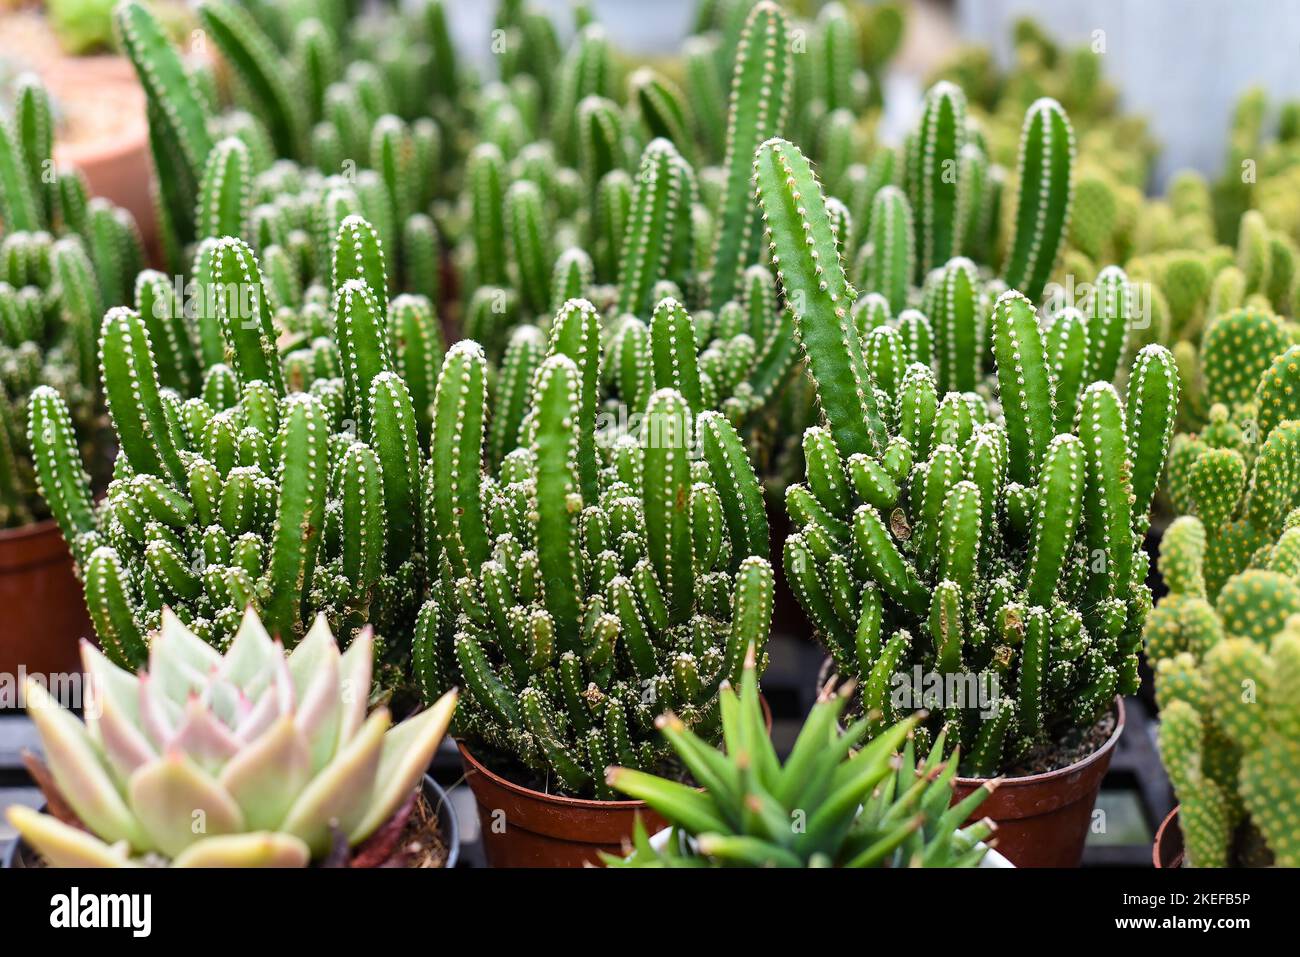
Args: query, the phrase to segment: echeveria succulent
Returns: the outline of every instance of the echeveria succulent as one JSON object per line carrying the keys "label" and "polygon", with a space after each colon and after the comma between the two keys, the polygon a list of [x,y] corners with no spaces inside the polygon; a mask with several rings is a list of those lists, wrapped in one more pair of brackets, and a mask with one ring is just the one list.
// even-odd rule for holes
{"label": "echeveria succulent", "polygon": [[372,640],[366,628],[342,654],[322,616],[288,655],[250,610],[224,657],[168,612],[152,641],[148,667],[137,675],[116,666],[87,642],[82,647],[86,677],[85,723],[60,707],[40,683],[27,684],[28,712],[39,731],[57,795],[85,829],[19,805],[8,809],[9,822],[54,866],[124,866],[165,862],[177,866],[304,866],[323,857],[341,840],[355,847],[393,817],[414,791],[448,726],[458,698],[453,689],[428,709],[394,727],[386,707],[367,712],[371,680]]}

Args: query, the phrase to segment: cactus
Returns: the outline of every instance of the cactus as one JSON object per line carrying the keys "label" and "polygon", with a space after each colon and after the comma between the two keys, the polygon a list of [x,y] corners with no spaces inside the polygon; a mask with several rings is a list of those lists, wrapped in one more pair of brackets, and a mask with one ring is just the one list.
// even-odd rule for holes
{"label": "cactus", "polygon": [[1249,567],[1231,576],[1212,598],[1206,576],[1209,566],[1207,525],[1195,516],[1181,516],[1169,528],[1161,546],[1160,565],[1171,591],[1153,610],[1146,629],[1146,648],[1156,667],[1156,689],[1162,708],[1160,753],[1181,803],[1180,817],[1188,864],[1199,867],[1268,863],[1294,867],[1298,861],[1295,834],[1297,788],[1291,778],[1298,747],[1291,680],[1300,654],[1300,639],[1295,626],[1300,608],[1295,523],[1300,513],[1292,512],[1285,531],[1257,552]]}
{"label": "cactus", "polygon": [[715,215],[717,230],[712,260],[711,306],[716,310],[733,297],[742,270],[756,260],[758,247],[750,185],[754,150],[769,137],[780,134],[788,109],[788,28],[784,12],[773,3],[763,2],[753,5],[740,38],[731,85],[724,164],[728,180]]}
{"label": "cactus", "polygon": [[97,490],[107,482],[111,455],[97,373],[94,330],[105,308],[120,304],[131,292],[131,278],[144,259],[136,226],[127,213],[101,199],[85,202],[85,183],[76,172],[54,169],[49,98],[38,80],[28,74],[17,81],[13,117],[0,117],[0,528],[19,526],[48,517],[37,490],[39,464],[33,450],[44,436],[29,440],[25,427],[29,405],[46,389],[57,393],[69,413],[68,431],[48,439],[68,453],[66,466],[79,472],[88,469]]}
{"label": "cactus", "polygon": [[[739,676],[745,646],[764,644],[771,613],[773,578],[765,558],[767,530],[758,483],[735,430],[716,411],[695,415],[680,392],[661,388],[649,397],[637,436],[624,435],[607,450],[585,440],[593,422],[584,408],[590,384],[582,371],[598,358],[592,350],[565,349],[562,335],[534,376],[531,414],[522,430],[526,443],[506,456],[495,479],[483,473],[486,358],[476,342],[462,342],[451,348],[437,384],[426,523],[440,547],[443,580],[421,613],[414,651],[416,672],[427,678],[426,696],[453,682],[467,691],[459,726],[469,740],[552,780],[565,793],[610,798],[603,771],[613,760],[644,768],[658,768],[668,752],[653,736],[653,718],[668,706],[707,736],[719,733],[718,685]],[[587,303],[569,303],[555,321],[559,326],[591,309]],[[702,458],[692,456],[697,434]]]}
{"label": "cactus", "polygon": [[1068,118],[1059,104],[1050,99],[1039,99],[1026,112],[1021,139],[1014,235],[1004,274],[1007,285],[1037,300],[1053,270],[1069,225],[1072,196],[1072,169],[1075,153],[1074,133]]}
{"label": "cactus", "polygon": [[[857,295],[847,283],[820,188],[802,154],[787,143],[773,140],[759,150],[755,177],[776,266],[813,373],[827,425],[810,428],[802,438],[807,481],[787,489],[786,505],[797,531],[783,545],[787,578],[840,672],[858,676],[862,708],[875,732],[925,703],[905,695],[914,668],[941,677],[952,687],[922,726],[922,751],[941,734],[949,749],[961,748],[963,772],[986,777],[1014,766],[1025,754],[1090,727],[1107,711],[1116,692],[1137,688],[1136,653],[1149,600],[1140,541],[1147,517],[1132,510],[1138,494],[1148,501],[1172,431],[1179,384],[1171,354],[1152,345],[1139,354],[1127,411],[1110,382],[1093,382],[1082,391],[1072,429],[1060,432],[1048,352],[1033,306],[1015,290],[1000,295],[990,317],[997,405],[975,393],[939,392],[929,356],[914,354],[923,337],[877,326],[861,341],[846,308]],[[954,361],[947,336],[933,339],[941,371]],[[1060,396],[1073,410],[1077,397]]]}
{"label": "cactus", "polygon": [[[973,867],[984,858],[994,825],[987,819],[962,827],[997,784],[989,781],[955,804],[950,798],[959,758],[941,762],[937,747],[924,759],[917,758],[912,733],[915,717],[893,725],[864,746],[868,723],[859,720],[843,730],[837,724],[849,700],[848,693],[822,694],[808,716],[786,761],[779,760],[764,727],[752,661],[742,675],[739,692],[728,686],[720,691],[726,753],[717,753],[671,712],[658,719],[659,730],[701,787],[699,791],[679,782],[627,767],[609,768],[606,781],[618,792],[645,801],[674,827],[662,849],[652,846],[639,817],[628,857],[602,856],[610,866],[655,867],[715,866],[766,867]],[[829,797],[825,783],[833,777],[838,785]]]}
{"label": "cactus", "polygon": [[1292,463],[1300,453],[1300,409],[1295,398],[1300,380],[1300,346],[1287,346],[1281,320],[1264,311],[1245,309],[1218,316],[1206,329],[1199,357],[1207,400],[1212,401],[1204,428],[1198,433],[1183,433],[1174,437],[1169,460],[1168,490],[1171,503],[1179,513],[1198,515],[1206,527],[1205,579],[1208,598],[1213,600],[1226,580],[1248,566],[1257,550],[1273,542],[1282,531],[1286,515],[1300,504],[1300,490]]}
{"label": "cactus", "polygon": [[[52,787],[50,806],[68,809],[71,820],[17,806],[7,808],[8,821],[49,865],[61,867],[194,866],[303,866],[326,859],[339,839],[351,852],[396,817],[403,820],[420,780],[452,717],[458,698],[453,690],[425,711],[393,727],[387,707],[367,713],[371,675],[371,639],[366,632],[341,654],[324,619],[318,619],[302,643],[287,656],[250,610],[244,616],[229,653],[224,658],[168,613],[150,642],[149,665],[137,675],[116,666],[86,641],[81,646],[93,707],[86,707],[85,724],[59,706],[39,682],[27,682],[28,711],[40,734]],[[228,715],[219,702],[238,698],[248,707]]]}
{"label": "cactus", "polygon": [[[371,621],[379,631],[383,681],[394,684],[408,650],[387,643],[415,620],[424,574],[420,519],[424,461],[412,389],[396,374],[395,352],[407,370],[430,362],[427,339],[405,335],[392,350],[389,322],[367,280],[387,285],[368,222],[349,216],[339,226],[331,278],[340,285],[322,333],[281,358],[260,265],[245,242],[228,236],[208,243],[199,299],[212,305],[220,351],[232,361],[207,368],[193,396],[176,391],[176,368],[164,377],[170,347],[158,348],[146,317],[130,306],[110,309],[102,322],[99,351],[106,402],[121,452],[105,498],[97,507],[74,454],[67,404],[51,388],[36,390],[28,422],[42,492],[78,560],[93,623],[108,656],[124,667],[143,665],[146,635],[157,628],[167,606],[196,634],[222,649],[231,641],[245,606],[252,605],[287,647],[299,641],[318,611],[347,642]],[[138,306],[145,308],[164,293],[152,282],[141,282]],[[388,313],[398,316],[414,305],[398,296]]]}

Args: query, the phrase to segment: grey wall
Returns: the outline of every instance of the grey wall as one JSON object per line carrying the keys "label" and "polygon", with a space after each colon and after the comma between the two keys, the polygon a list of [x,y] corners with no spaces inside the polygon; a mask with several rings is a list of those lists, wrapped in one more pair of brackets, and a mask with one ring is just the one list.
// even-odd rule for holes
{"label": "grey wall", "polygon": [[964,38],[991,44],[1004,59],[1009,55],[1009,28],[1016,18],[1028,13],[1061,40],[1090,41],[1094,30],[1105,30],[1107,77],[1120,88],[1126,109],[1146,115],[1163,148],[1154,185],[1161,187],[1173,171],[1190,166],[1212,176],[1220,171],[1224,154],[1224,135],[1234,102],[1242,90],[1257,83],[1267,89],[1273,102],[1300,96],[1300,0],[957,0],[958,29]]}

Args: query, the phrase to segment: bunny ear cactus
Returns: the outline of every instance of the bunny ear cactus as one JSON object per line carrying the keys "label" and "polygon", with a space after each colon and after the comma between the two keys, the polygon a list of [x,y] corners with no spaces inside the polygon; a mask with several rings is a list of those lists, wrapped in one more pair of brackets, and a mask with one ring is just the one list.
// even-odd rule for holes
{"label": "bunny ear cactus", "polygon": [[[468,738],[540,774],[552,774],[565,793],[610,798],[603,770],[613,762],[654,769],[668,753],[653,735],[653,719],[663,707],[671,707],[704,734],[715,737],[719,724],[717,689],[722,681],[738,678],[745,647],[765,643],[773,600],[773,572],[765,560],[767,529],[760,488],[736,431],[716,412],[694,413],[679,392],[663,388],[650,396],[637,437],[625,434],[608,450],[587,441],[583,371],[569,352],[559,348],[542,362],[535,376],[526,445],[507,455],[495,479],[482,473],[485,357],[475,342],[462,342],[450,350],[438,386],[431,453],[434,471],[425,504],[442,553],[443,583],[422,612],[412,655],[428,694],[450,681],[467,689],[461,727]],[[599,483],[589,492],[583,482],[588,474]]]}
{"label": "bunny ear cactus", "polygon": [[[1168,488],[1172,504],[1181,512],[1197,515],[1204,522],[1207,541],[1204,563],[1207,596],[1213,600],[1226,580],[1249,566],[1257,552],[1277,539],[1291,510],[1300,505],[1300,480],[1293,465],[1300,453],[1300,404],[1295,400],[1300,383],[1300,346],[1285,348],[1268,334],[1276,330],[1274,317],[1263,313],[1240,312],[1222,316],[1209,327],[1202,347],[1205,377],[1218,401],[1210,410],[1209,420],[1200,433],[1176,435],[1170,455]],[[1270,359],[1258,354],[1270,348],[1279,348]],[[1246,375],[1256,376],[1253,389],[1243,380]]]}
{"label": "bunny ear cactus", "polygon": [[1300,541],[1293,511],[1281,536],[1255,554],[1251,567],[1228,578],[1214,597],[1207,597],[1208,529],[1197,516],[1181,516],[1169,527],[1161,546],[1160,566],[1171,590],[1152,612],[1146,628],[1146,651],[1155,663],[1157,695],[1161,705],[1160,753],[1181,803],[1180,819],[1189,865],[1203,867],[1273,863],[1296,866],[1297,787],[1292,779],[1300,744],[1295,734],[1293,680],[1300,654],[1296,625],[1300,609],[1296,556]]}
{"label": "bunny ear cactus", "polygon": [[984,858],[994,826],[987,819],[962,827],[996,785],[991,781],[954,804],[950,798],[959,760],[940,761],[940,747],[918,761],[913,740],[914,717],[895,724],[865,744],[869,724],[861,719],[841,730],[839,722],[850,697],[845,693],[821,696],[812,709],[787,760],[780,762],[764,726],[752,660],[736,689],[728,685],[720,691],[726,753],[714,749],[671,713],[658,719],[659,729],[701,788],[626,767],[611,767],[605,776],[612,787],[629,797],[645,801],[674,828],[663,848],[652,846],[639,818],[628,857],[603,856],[607,865],[638,867],[974,867]]}
{"label": "bunny ear cactus", "polygon": [[[1139,539],[1173,426],[1179,383],[1172,356],[1160,346],[1147,346],[1135,366],[1127,407],[1109,382],[1092,382],[1077,395],[1056,395],[1047,345],[1031,302],[1012,290],[999,297],[990,317],[997,404],[973,392],[940,394],[922,338],[877,326],[861,341],[848,309],[856,295],[845,279],[819,185],[802,155],[791,145],[772,140],[757,152],[756,185],[784,294],[793,312],[827,422],[804,433],[805,483],[789,487],[785,503],[797,530],[783,547],[787,578],[841,673],[858,676],[862,708],[876,732],[924,703],[924,695],[909,683],[914,669],[962,682],[966,691],[945,696],[921,730],[923,747],[943,734],[947,749],[961,748],[963,772],[986,777],[1012,766],[1027,752],[1090,728],[1109,708],[1115,694],[1137,687],[1136,653],[1150,596]],[[949,335],[932,340],[940,372],[952,367]],[[1059,432],[1062,402],[1073,426]]]}
{"label": "bunny ear cactus", "polygon": [[227,654],[222,656],[168,613],[150,642],[148,667],[136,674],[118,667],[87,643],[81,645],[90,694],[84,723],[60,707],[38,683],[27,684],[28,711],[40,734],[46,761],[61,802],[76,816],[73,822],[13,805],[6,813],[11,824],[50,865],[61,867],[120,867],[163,864],[180,867],[304,866],[324,860],[338,840],[353,850],[404,810],[450,723],[458,698],[453,690],[424,711],[393,727],[386,707],[366,714],[371,678],[371,639],[366,631],[341,654],[324,619],[319,617],[303,642],[287,655],[250,610],[245,615]]}

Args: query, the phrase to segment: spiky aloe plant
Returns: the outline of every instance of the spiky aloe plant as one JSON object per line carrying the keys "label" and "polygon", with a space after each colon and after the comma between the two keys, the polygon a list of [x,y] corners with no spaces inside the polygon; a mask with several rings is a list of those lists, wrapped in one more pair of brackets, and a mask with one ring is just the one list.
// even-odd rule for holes
{"label": "spiky aloe plant", "polygon": [[352,850],[405,814],[419,782],[452,717],[458,697],[452,690],[427,710],[393,727],[387,707],[367,713],[371,680],[371,640],[366,631],[342,655],[322,617],[288,655],[249,610],[224,657],[169,614],[151,641],[148,667],[137,675],[116,666],[85,641],[81,647],[90,696],[84,724],[59,706],[39,682],[27,683],[28,712],[39,732],[56,794],[50,806],[69,809],[71,819],[11,805],[7,819],[50,865],[62,867],[120,867],[162,863],[183,867],[300,867],[327,857],[338,840]]}
{"label": "spiky aloe plant", "polygon": [[739,866],[744,867],[973,867],[983,859],[994,827],[988,819],[962,827],[996,785],[990,781],[957,803],[950,801],[959,758],[941,762],[942,747],[932,748],[928,758],[917,758],[912,733],[916,717],[899,722],[865,743],[870,724],[864,718],[841,730],[838,722],[849,700],[848,693],[822,694],[808,716],[786,761],[779,760],[764,726],[753,665],[744,670],[739,693],[728,685],[720,691],[726,753],[714,749],[671,713],[658,719],[659,729],[701,789],[626,767],[609,768],[606,781],[618,792],[645,801],[674,827],[662,849],[652,846],[639,818],[631,851],[625,858],[604,855],[610,866],[655,867]]}
{"label": "spiky aloe plant", "polygon": [[1292,511],[1281,534],[1254,554],[1250,567],[1233,575],[1213,594],[1208,579],[1208,522],[1192,516],[1179,517],[1168,529],[1161,547],[1160,568],[1171,591],[1152,612],[1147,629],[1147,651],[1156,663],[1156,690],[1161,705],[1160,754],[1181,803],[1179,820],[1188,865],[1202,867],[1273,863],[1297,867],[1300,854],[1296,841],[1300,786],[1295,779],[1300,743],[1295,732],[1294,676],[1300,664],[1300,635],[1296,628],[1300,597],[1300,511]]}
{"label": "spiky aloe plant", "polygon": [[[192,631],[220,648],[226,647],[250,603],[287,646],[295,645],[319,610],[346,639],[373,620],[385,638],[397,637],[413,618],[424,579],[419,518],[424,463],[411,391],[394,370],[387,319],[363,274],[384,283],[376,242],[363,219],[347,219],[335,243],[334,276],[338,283],[331,318],[338,338],[319,337],[281,362],[266,289],[257,260],[243,241],[229,237],[212,241],[204,256],[206,281],[199,292],[229,364],[208,367],[194,397],[163,383],[178,371],[167,364],[169,353],[156,345],[149,317],[180,316],[169,285],[143,278],[137,289],[137,308],[117,307],[104,316],[99,345],[103,385],[120,450],[114,478],[102,503],[91,506],[91,492],[75,456],[66,404],[53,389],[37,389],[31,404],[29,427],[41,488],[78,561],[93,622],[105,652],[119,665],[140,666],[147,652],[145,639],[169,606]],[[381,644],[393,665],[405,659],[405,647]]]}
{"label": "spiky aloe plant", "polygon": [[76,443],[72,453],[88,462],[99,488],[106,482],[110,456],[96,372],[94,329],[105,307],[121,302],[130,293],[130,278],[144,261],[139,236],[130,214],[101,199],[88,199],[85,181],[73,170],[56,170],[52,159],[53,123],[47,92],[36,78],[27,74],[16,81],[12,116],[0,118],[0,528],[22,525],[46,516],[36,488],[30,448],[23,426],[30,397],[41,386],[58,390],[74,416]]}
{"label": "spiky aloe plant", "polygon": [[[1137,648],[1150,598],[1141,535],[1172,430],[1179,383],[1171,355],[1158,345],[1141,351],[1130,374],[1127,408],[1111,384],[1098,380],[1075,394],[1056,395],[1053,369],[1034,308],[1019,292],[1004,292],[992,310],[991,335],[996,365],[996,404],[975,393],[940,392],[918,336],[887,326],[861,341],[851,314],[857,292],[847,282],[820,186],[802,152],[776,139],[758,150],[754,177],[775,264],[814,377],[828,425],[805,432],[806,483],[790,487],[785,504],[798,531],[784,543],[786,576],[841,673],[859,678],[861,707],[877,730],[926,702],[923,687],[911,696],[913,670],[941,678],[946,689],[923,730],[962,750],[963,772],[986,777],[1013,766],[1030,749],[1091,728],[1119,693],[1137,688]],[[1071,428],[1057,430],[1057,402],[1079,407]]]}
{"label": "spiky aloe plant", "polygon": [[603,770],[613,762],[654,769],[668,754],[653,732],[654,716],[670,707],[709,738],[719,731],[718,686],[739,676],[746,646],[755,645],[761,659],[772,608],[773,588],[761,491],[735,430],[717,412],[694,415],[680,392],[664,388],[651,395],[635,438],[626,435],[599,459],[592,438],[594,407],[589,403],[595,352],[558,348],[537,369],[526,444],[507,456],[496,479],[482,473],[487,367],[480,346],[467,340],[449,351],[436,396],[426,528],[435,536],[443,571],[439,591],[423,609],[416,629],[414,655],[418,677],[429,696],[454,683],[467,692],[459,728],[472,743],[519,764],[565,793],[610,798]]}

